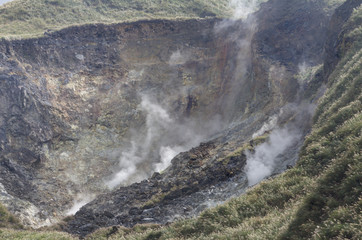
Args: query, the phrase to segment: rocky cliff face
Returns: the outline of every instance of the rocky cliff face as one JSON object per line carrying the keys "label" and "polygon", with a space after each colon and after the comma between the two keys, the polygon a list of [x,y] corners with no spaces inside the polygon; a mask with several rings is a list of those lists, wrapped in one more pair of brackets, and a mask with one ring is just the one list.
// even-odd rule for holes
{"label": "rocky cliff face", "polygon": [[[296,78],[302,66],[313,66],[321,62],[322,47],[326,38],[328,17],[319,6],[312,3],[278,0],[264,4],[258,13],[244,21],[229,21],[216,19],[177,21],[147,21],[109,25],[91,25],[68,28],[37,39],[9,41],[2,40],[0,44],[0,161],[2,201],[26,223],[35,226],[53,223],[63,217],[74,204],[82,204],[102,194],[79,211],[67,227],[68,231],[83,235],[103,226],[118,224],[129,226],[147,222],[165,223],[181,216],[192,216],[208,206],[242,192],[248,185],[245,167],[247,157],[243,150],[255,151],[257,145],[262,144],[273,129],[279,127],[290,133],[298,129],[289,145],[276,155],[270,174],[280,172],[295,161],[303,136],[308,131],[309,107],[302,107],[301,89],[309,83]],[[164,170],[169,160],[162,157],[165,149],[173,151],[166,158],[182,152],[173,159],[170,166]],[[148,180],[119,188],[119,184],[125,185],[148,178]],[[118,188],[110,192],[107,186]]]}
{"label": "rocky cliff face", "polygon": [[[221,81],[226,85],[225,79],[220,78],[214,67],[221,61],[227,62],[227,55],[233,53],[226,51],[219,56],[217,44],[225,45],[229,43],[206,38],[213,35],[213,27],[216,21],[170,22],[159,21],[109,26],[89,26],[80,28],[71,28],[44,38],[2,43],[2,89],[2,122],[2,150],[3,183],[9,194],[28,200],[40,207],[54,205],[51,211],[63,211],[70,207],[76,194],[98,193],[104,190],[103,178],[111,174],[113,166],[117,166],[123,145],[127,143],[130,128],[143,128],[145,121],[145,114],[137,108],[143,94],[157,97],[159,101],[172,107],[175,118],[188,117],[201,111],[207,112],[213,103],[206,102],[220,92],[225,91],[221,87]],[[46,193],[49,197],[42,197],[41,193]],[[161,91],[165,94],[157,96]]]}
{"label": "rocky cliff face", "polygon": [[[241,30],[234,27],[242,25],[246,26],[248,38],[241,39],[247,44],[241,49],[236,49],[242,54],[246,54],[245,58],[239,57],[237,61],[238,67],[244,67],[242,82],[237,82],[234,75],[230,76],[233,81],[233,87],[240,89],[232,103],[233,107],[231,112],[240,116],[234,118],[226,130],[220,132],[218,137],[174,158],[170,167],[160,174],[154,174],[150,179],[116,190],[109,194],[103,195],[81,209],[69,224],[69,231],[82,235],[88,233],[101,226],[121,225],[130,226],[139,223],[155,222],[164,224],[182,216],[193,216],[207,207],[224,200],[231,196],[242,193],[248,185],[245,170],[247,156],[244,151],[248,149],[252,151],[256,145],[262,143],[265,139],[254,140],[256,131],[260,129],[259,134],[268,134],[267,127],[270,122],[263,114],[271,116],[275,115],[280,126],[287,122],[285,128],[299,128],[299,138],[292,140],[287,150],[282,151],[279,155],[278,164],[280,168],[274,171],[282,170],[295,161],[302,137],[308,129],[308,111],[296,104],[293,110],[283,107],[286,103],[300,101],[296,96],[300,87],[294,75],[302,64],[314,65],[321,61],[321,55],[326,34],[327,17],[323,18],[323,13],[312,5],[304,4],[296,6],[291,3],[283,3],[271,0],[268,4],[264,4],[261,11],[255,16],[242,23],[229,23],[232,27],[226,32],[234,34]],[[285,114],[276,114],[282,107]],[[318,41],[313,40],[313,36],[317,36]],[[224,105],[231,102],[223,100]],[[275,8],[275,4],[284,7]],[[301,119],[307,123],[301,125]],[[278,9],[276,13],[269,10]],[[242,89],[245,85],[247,92]],[[259,22],[255,23],[255,17]],[[248,58],[252,60],[244,62]]]}

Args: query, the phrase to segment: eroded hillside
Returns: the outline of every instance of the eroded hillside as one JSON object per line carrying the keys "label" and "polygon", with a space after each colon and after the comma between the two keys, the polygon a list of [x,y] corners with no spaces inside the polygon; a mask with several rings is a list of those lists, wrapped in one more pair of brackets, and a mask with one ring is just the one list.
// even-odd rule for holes
{"label": "eroded hillside", "polygon": [[[153,172],[162,170],[162,163],[166,167],[170,157],[160,158],[161,150],[171,150],[173,155],[197,146],[200,142],[215,139],[216,143],[199,156],[190,157],[194,170],[188,173],[182,173],[188,165],[186,160],[180,160],[180,166],[174,164],[172,176],[181,175],[173,181],[166,181],[166,192],[172,189],[179,191],[172,199],[185,195],[183,188],[190,188],[186,195],[198,192],[241,173],[245,162],[242,151],[237,152],[240,156],[225,164],[221,160],[244,145],[252,136],[273,114],[277,119],[281,107],[295,101],[299,86],[294,74],[298,73],[300,63],[313,64],[319,61],[325,33],[327,17],[321,18],[323,11],[312,4],[296,6],[309,9],[284,20],[294,21],[292,29],[278,29],[279,20],[275,21],[273,13],[268,14],[260,13],[260,23],[253,17],[244,22],[219,20],[151,21],[112,25],[92,25],[69,28],[38,39],[2,41],[3,102],[2,136],[4,188],[12,196],[21,199],[18,203],[11,198],[10,209],[32,215],[37,220],[30,220],[36,225],[44,221],[54,221],[68,211],[73,203],[80,204],[107,190],[106,186],[113,187],[149,177]],[[157,187],[148,196],[137,205],[141,205],[160,194]],[[296,114],[288,109],[280,121],[285,123]],[[287,4],[278,14],[287,14],[294,9],[293,4]],[[297,38],[288,45],[279,43],[290,40],[284,35],[291,30],[295,33],[288,35]],[[274,36],[278,41],[266,41],[264,35]],[[309,44],[310,50],[297,49]],[[223,171],[215,162],[227,166]],[[318,33],[318,41],[309,40]],[[310,36],[301,38],[298,34],[306,34]],[[208,180],[212,175],[216,179]],[[191,183],[199,186],[194,188]]]}
{"label": "eroded hillside", "polygon": [[[117,225],[130,226],[141,223],[168,223],[181,218],[195,216],[205,209],[244,193],[246,189],[265,178],[282,172],[296,163],[299,151],[312,124],[310,120],[318,100],[323,94],[330,74],[340,59],[333,51],[343,52],[351,46],[345,38],[339,38],[343,43],[337,51],[333,43],[358,2],[344,4],[330,22],[331,9],[321,2],[273,0],[261,5],[261,10],[243,20],[202,19],[196,20],[151,20],[108,25],[98,24],[70,27],[57,32],[49,32],[43,37],[24,40],[1,40],[0,45],[0,141],[1,201],[27,225],[37,227],[56,223],[68,214],[73,214],[82,206],[87,203],[63,229],[83,236],[101,227]],[[195,236],[191,226],[185,237]],[[361,111],[357,104],[353,110]]]}

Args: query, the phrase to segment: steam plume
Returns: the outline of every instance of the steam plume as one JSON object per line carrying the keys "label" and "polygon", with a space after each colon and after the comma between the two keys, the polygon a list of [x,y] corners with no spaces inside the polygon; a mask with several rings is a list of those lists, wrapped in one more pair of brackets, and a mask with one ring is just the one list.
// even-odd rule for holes
{"label": "steam plume", "polygon": [[[161,171],[168,167],[172,159],[179,153],[198,145],[202,141],[206,140],[213,134],[221,130],[223,125],[217,116],[206,124],[198,119],[188,119],[182,122],[172,117],[167,110],[167,106],[162,106],[150,96],[143,95],[139,109],[146,117],[146,122],[145,129],[136,131],[132,137],[130,147],[123,149],[119,163],[120,170],[105,184],[111,189],[121,184],[126,184],[146,178],[154,171]],[[240,49],[238,56],[238,68],[230,87],[231,91],[225,98],[221,100],[223,108],[226,113],[233,112],[235,100],[239,94],[240,83],[245,77],[250,61],[249,55],[250,49],[250,42],[255,24],[254,20],[246,23],[250,29],[250,34],[242,39],[235,38],[231,37],[230,41],[236,41]],[[235,11],[234,18],[246,18],[247,15],[255,11],[263,0],[231,0],[230,5]],[[191,53],[184,49],[179,49],[170,55],[169,66],[183,64],[192,58]],[[225,20],[214,28],[216,32],[226,29],[237,22]]]}
{"label": "steam plume", "polygon": [[[271,132],[267,141],[257,146],[253,152],[247,151],[246,154],[247,158],[246,173],[249,186],[255,185],[256,184],[265,178],[268,177],[274,173],[284,171],[282,162],[286,161],[288,165],[294,165],[297,158],[297,154],[307,130],[310,129],[311,120],[311,116],[313,116],[316,106],[315,104],[303,102],[297,103],[289,103],[280,109],[279,113],[269,118],[269,120],[264,124],[260,130],[254,133],[253,138],[261,135],[266,132],[271,131]],[[278,122],[282,119],[290,119],[288,123],[283,128],[278,127]],[[279,171],[275,171],[277,167]]]}
{"label": "steam plume", "polygon": [[270,135],[268,141],[256,147],[254,153],[248,152],[246,153],[247,159],[246,171],[249,187],[259,182],[266,177],[270,176],[272,173],[278,160],[278,157],[284,153],[288,148],[292,146],[301,138],[301,134],[296,130],[291,130],[287,128],[283,128],[274,130]]}
{"label": "steam plume", "polygon": [[229,4],[232,9],[234,9],[233,17],[236,19],[243,18],[243,19],[247,18],[248,15],[256,11],[261,3],[267,1],[265,0],[231,0]]}
{"label": "steam plume", "polygon": [[131,182],[138,181],[148,177],[154,172],[159,172],[168,167],[172,159],[178,154],[200,144],[200,142],[206,139],[221,128],[220,120],[216,117],[208,123],[203,123],[203,127],[200,127],[201,121],[194,119],[188,119],[183,122],[178,121],[172,118],[166,109],[149,96],[143,94],[142,100],[139,106],[139,110],[146,115],[146,125],[144,130],[135,131],[132,137],[131,146],[123,151],[120,158],[119,165],[120,170],[113,176],[111,180],[107,181],[106,185],[111,189],[121,184],[128,184]]}
{"label": "steam plume", "polygon": [[78,194],[74,201],[73,205],[66,213],[67,216],[73,215],[82,207],[93,200],[95,197],[95,195],[93,194]]}

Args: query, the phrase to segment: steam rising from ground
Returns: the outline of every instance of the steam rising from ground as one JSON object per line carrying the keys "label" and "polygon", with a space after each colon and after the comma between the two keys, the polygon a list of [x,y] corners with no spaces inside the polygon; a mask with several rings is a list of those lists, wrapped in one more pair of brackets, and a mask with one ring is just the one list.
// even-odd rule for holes
{"label": "steam rising from ground", "polygon": [[168,64],[172,66],[175,65],[180,65],[185,63],[191,58],[191,54],[187,51],[185,52],[184,50],[182,53],[180,49],[178,49],[178,50],[172,53],[168,62]]}
{"label": "steam rising from ground", "polygon": [[250,14],[256,11],[259,7],[261,2],[265,2],[268,0],[231,0],[229,5],[234,11],[233,17],[237,19],[241,18],[245,18]]}
{"label": "steam rising from ground", "polygon": [[155,170],[156,172],[160,172],[166,169],[170,164],[172,159],[179,153],[188,150],[183,147],[179,146],[174,147],[166,146],[167,147],[161,146],[159,153],[160,155],[161,160],[159,163],[155,164]]}
{"label": "steam rising from ground", "polygon": [[[163,106],[150,96],[143,96],[139,109],[146,117],[146,125],[144,130],[140,129],[134,132],[129,147],[123,150],[120,158],[119,165],[120,170],[105,184],[111,189],[121,184],[127,184],[147,178],[153,172],[160,172],[169,166],[172,159],[180,152],[185,151],[200,144],[200,142],[208,139],[213,134],[222,129],[222,125],[218,117],[205,124],[201,119],[188,119],[182,122],[174,118],[168,113],[166,106]],[[222,101],[224,114],[233,111],[235,101],[240,93],[239,89],[247,71],[250,61],[250,43],[255,25],[255,21],[251,20],[246,24],[250,30],[250,34],[246,34],[244,38],[240,39],[238,34],[230,38],[229,41],[235,41],[239,46],[238,63],[238,67],[230,87],[231,91]],[[230,5],[235,11],[234,18],[243,18],[257,9],[261,0],[231,0]],[[168,62],[170,66],[183,64],[192,58],[192,54],[186,49],[179,49],[172,53]],[[216,33],[223,31],[228,31],[228,27],[237,23],[235,21],[225,20],[215,27]]]}
{"label": "steam rising from ground", "polygon": [[[147,178],[152,173],[162,171],[169,166],[172,159],[182,151],[186,151],[206,140],[213,134],[222,129],[219,119],[216,118],[208,124],[201,124],[199,119],[188,119],[182,122],[172,117],[167,110],[167,106],[164,106],[158,102],[151,96],[143,95],[138,110],[145,115],[146,121],[144,128],[134,131],[129,146],[123,149],[119,162],[119,169],[106,184],[111,189],[122,184],[127,184]],[[270,118],[268,123],[259,131],[255,133],[253,137],[261,135],[266,131],[272,131],[268,141],[256,147],[254,152],[247,153],[248,160],[246,168],[249,185],[253,185],[268,176],[272,174],[279,157],[290,147],[300,140],[303,134],[294,127],[276,128],[279,116],[277,115]],[[239,89],[250,64],[250,43],[256,28],[257,22],[252,15],[243,23],[247,26],[248,34],[241,38],[238,34],[229,36],[229,41],[235,41],[239,47],[239,53],[237,56],[238,67],[234,75],[235,79],[231,80],[231,91],[225,99],[222,99],[222,106],[226,109],[235,110],[233,105],[239,94]],[[234,18],[237,19],[241,18],[246,19],[248,15],[256,11],[261,3],[267,0],[231,0],[230,5],[234,10]],[[183,49],[179,49],[170,55],[169,66],[183,64],[192,58],[191,53]],[[215,33],[221,33],[238,22],[231,20],[226,20],[215,26]]]}
{"label": "steam rising from ground", "polygon": [[[283,165],[283,161],[286,161],[290,165],[294,164],[297,158],[298,148],[303,141],[303,138],[310,126],[311,116],[313,116],[316,106],[317,105],[303,102],[302,102],[300,103],[291,103],[284,106],[277,115],[270,117],[268,121],[264,124],[260,130],[254,133],[253,138],[257,137],[270,131],[271,132],[267,141],[255,147],[254,152],[246,151],[247,161],[246,168],[246,173],[248,181],[248,185],[251,186],[256,184],[265,178],[268,177],[274,173],[277,167],[280,169]],[[288,123],[283,127],[278,127],[278,121],[284,118]]]}
{"label": "steam rising from ground", "polygon": [[75,197],[73,205],[66,213],[67,216],[73,215],[82,207],[93,200],[95,197],[95,195],[93,194],[78,194],[76,198]]}
{"label": "steam rising from ground", "polygon": [[278,160],[278,157],[286,151],[290,147],[294,145],[301,137],[301,133],[296,130],[291,130],[287,128],[283,128],[274,130],[270,135],[268,141],[256,147],[254,153],[247,152],[247,161],[246,170],[248,181],[249,187],[259,182],[266,177],[270,176],[272,173]]}
{"label": "steam rising from ground", "polygon": [[179,153],[188,150],[193,147],[199,145],[201,141],[206,140],[209,136],[217,131],[221,128],[220,120],[216,117],[212,120],[200,127],[200,121],[195,119],[188,119],[182,122],[171,117],[166,108],[161,106],[156,100],[149,96],[144,95],[138,109],[146,116],[145,129],[134,131],[131,142],[131,146],[123,151],[120,158],[119,165],[120,170],[114,175],[112,179],[105,183],[111,189],[121,184],[128,184],[132,182],[141,180],[148,177],[153,172],[160,172],[169,166],[172,159]]}

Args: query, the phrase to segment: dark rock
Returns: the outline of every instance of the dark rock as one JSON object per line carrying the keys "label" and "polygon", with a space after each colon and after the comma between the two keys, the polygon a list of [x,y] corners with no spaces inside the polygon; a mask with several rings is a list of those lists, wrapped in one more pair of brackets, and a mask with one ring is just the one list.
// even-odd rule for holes
{"label": "dark rock", "polygon": [[134,207],[130,209],[128,213],[130,214],[128,215],[139,215],[144,211],[138,208]]}
{"label": "dark rock", "polygon": [[[351,15],[354,9],[362,4],[362,0],[346,0],[340,7],[336,9],[329,24],[327,35],[327,39],[325,43],[324,52],[324,81],[326,82],[330,74],[333,70],[337,64],[340,59],[343,45],[343,41],[347,40],[342,32],[342,28]],[[345,49],[342,51],[347,52],[348,49]]]}

